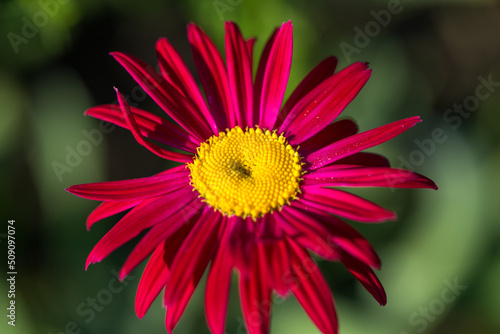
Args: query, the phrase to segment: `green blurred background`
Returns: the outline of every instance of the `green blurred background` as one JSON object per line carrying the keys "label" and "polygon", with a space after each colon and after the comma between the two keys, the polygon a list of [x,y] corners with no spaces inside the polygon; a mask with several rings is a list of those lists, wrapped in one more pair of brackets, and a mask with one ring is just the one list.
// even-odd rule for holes
{"label": "green blurred background", "polygon": [[[108,53],[113,50],[131,53],[156,66],[154,44],[159,37],[166,36],[190,66],[194,70],[185,28],[191,20],[201,26],[223,51],[224,19],[238,22],[245,36],[257,36],[256,59],[272,29],[290,18],[294,25],[294,58],[288,94],[317,62],[330,55],[337,55],[342,68],[356,60],[369,61],[374,75],[343,116],[355,118],[362,131],[418,114],[424,121],[403,135],[371,151],[386,154],[394,166],[413,169],[435,180],[440,190],[361,189],[356,192],[399,213],[398,221],[375,225],[352,223],[373,245],[384,262],[379,276],[388,293],[388,305],[382,308],[340,264],[319,262],[334,295],[340,320],[340,334],[500,333],[500,248],[499,201],[500,130],[500,4],[492,1],[356,1],[242,0],[174,1],[64,0],[20,1],[0,1],[0,177],[1,205],[0,243],[3,255],[7,253],[7,220],[15,219],[17,256],[16,327],[7,326],[6,260],[1,260],[0,303],[2,311],[0,333],[165,333],[162,306],[158,299],[142,321],[134,313],[134,295],[143,267],[137,268],[122,285],[114,277],[135,242],[129,243],[98,264],[84,271],[85,258],[99,238],[118,220],[115,216],[96,225],[87,233],[84,219],[98,203],[74,197],[63,190],[73,184],[147,176],[169,167],[165,162],[137,144],[129,132],[115,127],[90,143],[86,135],[100,129],[101,123],[82,114],[90,106],[115,102],[114,85],[144,110],[159,110]],[[285,301],[277,300],[273,310],[272,333],[318,333],[316,329],[293,297]],[[204,319],[202,282],[176,329],[176,333],[209,333]],[[233,284],[226,334],[244,333],[237,292]],[[78,157],[68,158],[72,151],[84,152]]]}

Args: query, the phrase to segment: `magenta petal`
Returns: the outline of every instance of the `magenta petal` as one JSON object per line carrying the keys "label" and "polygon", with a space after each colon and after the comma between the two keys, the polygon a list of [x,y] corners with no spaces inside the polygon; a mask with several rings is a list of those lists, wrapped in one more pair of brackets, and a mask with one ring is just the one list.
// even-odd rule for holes
{"label": "magenta petal", "polygon": [[322,257],[329,260],[336,260],[338,255],[334,244],[330,242],[330,236],[327,229],[326,229],[308,214],[304,214],[304,213],[291,207],[285,207],[280,212],[276,213],[276,217],[280,222],[283,228],[292,239],[303,247],[308,249]]}
{"label": "magenta petal", "polygon": [[195,64],[201,80],[211,112],[215,119],[219,130],[223,130],[228,127],[233,128],[236,124],[236,119],[234,113],[226,68],[222,58],[219,52],[214,44],[202,29],[191,23],[188,26],[188,38],[194,58]]}
{"label": "magenta petal", "polygon": [[290,21],[283,24],[278,32],[271,48],[265,69],[262,85],[261,97],[259,107],[259,125],[264,128],[273,129],[283,102],[284,95],[288,81],[291,66],[293,49],[292,25]]}
{"label": "magenta petal", "polygon": [[173,119],[200,142],[209,137],[212,133],[205,119],[188,98],[179,93],[180,92],[150,66],[143,61],[134,56],[118,52],[114,52],[110,54],[120,63],[155,102]]}
{"label": "magenta petal", "polygon": [[135,304],[135,308],[137,316],[142,319],[145,314],[154,300],[158,295],[164,286],[164,283],[169,272],[168,265],[164,262],[165,248],[165,242],[157,246],[157,247],[150,258],[139,283],[136,295]]}
{"label": "magenta petal", "polygon": [[287,278],[290,282],[290,289],[311,319],[323,334],[337,334],[338,330],[338,323],[333,300],[330,290],[319,269],[307,252],[306,250],[292,242],[289,242],[293,272],[292,276]]}
{"label": "magenta petal", "polygon": [[200,91],[196,82],[185,64],[173,46],[168,41],[166,38],[160,38],[156,45],[156,49],[158,57],[158,62],[163,75],[169,83],[190,100],[191,100],[203,116],[211,129],[213,135],[218,133],[217,126]]}
{"label": "magenta petal", "polygon": [[279,128],[288,114],[299,100],[300,100],[312,90],[318,86],[322,82],[329,77],[334,74],[338,61],[336,57],[331,56],[322,61],[312,70],[306,76],[299,84],[292,93],[284,105],[279,114],[278,118],[274,127]]}
{"label": "magenta petal", "polygon": [[390,164],[387,158],[381,155],[373,153],[362,152],[358,152],[340,159],[334,162],[334,164],[341,164],[356,165],[376,167],[390,167]]}
{"label": "magenta petal", "polygon": [[386,305],[387,299],[386,294],[384,288],[372,269],[367,265],[354,258],[350,254],[344,253],[341,258],[341,261],[346,267],[375,299],[382,305]]}
{"label": "magenta petal", "polygon": [[173,330],[186,307],[208,264],[212,257],[217,245],[217,238],[222,221],[222,217],[219,212],[215,212],[207,206],[197,222],[195,222],[178,251],[171,266],[171,273],[166,283],[164,294],[164,304],[167,308],[166,317],[166,327],[169,332]]}
{"label": "magenta petal", "polygon": [[270,327],[270,317],[272,300],[271,297],[271,288],[268,283],[268,278],[262,274],[262,268],[266,266],[262,262],[262,257],[259,257],[258,252],[257,245],[253,245],[252,260],[248,276],[240,275],[240,297],[242,310],[247,328],[249,334],[268,334]]}
{"label": "magenta petal", "polygon": [[260,106],[262,93],[262,89],[264,81],[264,77],[270,53],[277,35],[280,29],[276,28],[266,43],[261,55],[258,65],[254,83],[254,104],[253,102],[254,110],[254,125],[261,125],[262,121],[260,118]]}
{"label": "magenta petal", "polygon": [[180,207],[176,206],[174,207],[177,211],[162,221],[163,222],[152,227],[140,241],[133,250],[122,267],[119,273],[120,280],[129,275],[127,274],[155,250],[154,249],[162,242],[167,239],[179,230],[179,229],[188,224],[199,215],[200,211],[205,205],[196,196],[192,201]]}
{"label": "magenta petal", "polygon": [[184,289],[193,277],[194,273],[201,268],[201,272],[203,273],[214,252],[217,239],[217,235],[222,221],[222,217],[219,211],[214,212],[213,209],[207,206],[203,212],[199,220],[194,223],[187,237],[181,246],[171,266],[172,273],[167,283],[164,296],[164,301],[166,306],[176,303],[181,299]]}
{"label": "magenta petal", "polygon": [[283,131],[289,135],[289,141],[291,145],[297,145],[316,134],[337,118],[344,109],[356,96],[367,81],[371,74],[371,70],[367,70],[367,65],[363,63],[355,63],[325,80],[313,90],[299,101],[294,106],[280,128],[280,132]]}
{"label": "magenta petal", "polygon": [[145,147],[153,153],[165,159],[186,163],[192,162],[192,156],[183,153],[171,152],[145,140],[144,139],[132,113],[126,101],[116,88],[119,103],[128,127],[132,133],[137,142]]}
{"label": "magenta petal", "polygon": [[302,203],[313,208],[319,209],[325,212],[350,219],[362,222],[379,222],[396,219],[396,216],[392,211],[385,209],[367,200],[352,194],[336,189],[313,187],[307,187],[303,186],[303,192]]}
{"label": "magenta petal", "polygon": [[248,52],[247,45],[237,25],[231,22],[226,22],[225,26],[226,32],[226,57],[227,61],[229,85],[234,105],[237,123],[243,129],[247,126],[253,126],[253,91],[252,66]]}
{"label": "magenta petal", "polygon": [[334,143],[309,155],[305,158],[305,162],[309,164],[309,170],[313,170],[332,163],[340,159],[369,148],[380,144],[389,140],[406,131],[417,123],[421,121],[419,117],[415,116],[388,124],[377,128],[354,135]]}
{"label": "magenta petal", "polygon": [[319,240],[322,242],[326,241],[331,249],[330,253],[335,249],[334,260],[339,259],[339,252],[337,251],[339,247],[364,263],[377,269],[382,265],[380,259],[370,244],[362,235],[349,225],[343,221],[337,218],[305,206],[299,202],[287,208],[295,217],[303,217],[304,225],[316,227],[310,230],[320,234],[314,235],[313,241],[315,244],[314,248],[310,248],[313,252],[318,248]]}
{"label": "magenta petal", "polygon": [[225,228],[219,244],[217,252],[212,263],[208,274],[205,292],[205,312],[208,325],[213,334],[224,334],[225,324],[225,320],[227,312],[228,300],[232,274],[233,262],[232,256],[228,244],[230,235],[229,230]]}
{"label": "magenta petal", "polygon": [[347,119],[343,119],[332,123],[327,126],[322,130],[315,135],[300,144],[300,154],[306,157],[309,153],[314,152],[327,146],[332,143],[353,135],[357,133],[358,128],[355,122],[351,120]]}
{"label": "magenta petal", "polygon": [[[138,126],[142,136],[155,140],[167,145],[192,153],[196,153],[196,149],[201,143],[183,129],[160,117],[138,108],[129,107]],[[119,105],[102,105],[88,109],[85,114],[114,124],[124,128],[129,129],[127,123]]]}
{"label": "magenta petal", "polygon": [[148,177],[135,179],[116,181],[94,183],[70,186],[67,190],[73,194],[88,199],[103,201],[128,201],[154,197],[169,193],[173,191],[189,185],[189,171],[185,169],[185,165],[170,169],[171,173],[160,174]]}
{"label": "magenta petal", "polygon": [[184,189],[156,198],[143,201],[129,212],[107,233],[101,239],[92,250],[87,259],[86,268],[92,263],[97,263],[109,255],[113,251],[141,233],[143,230],[161,223],[168,219],[181,208],[193,201],[194,197],[189,188]]}
{"label": "magenta petal", "polygon": [[404,188],[427,188],[438,189],[433,181],[419,174],[406,170],[382,167],[356,167],[339,169],[334,165],[318,169],[311,173],[304,175],[304,184],[308,186],[335,187],[381,187]]}
{"label": "magenta petal", "polygon": [[130,201],[123,201],[117,202],[113,201],[101,203],[96,209],[94,209],[88,217],[86,223],[87,230],[90,230],[91,226],[98,221],[116,214],[122,212],[135,206],[141,202],[141,200],[134,200]]}

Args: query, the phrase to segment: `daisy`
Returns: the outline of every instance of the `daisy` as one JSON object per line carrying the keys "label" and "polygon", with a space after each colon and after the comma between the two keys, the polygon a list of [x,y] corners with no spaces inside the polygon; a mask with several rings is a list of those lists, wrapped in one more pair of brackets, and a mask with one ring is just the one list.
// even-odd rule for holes
{"label": "daisy", "polygon": [[341,262],[382,306],[386,303],[386,294],[373,269],[379,269],[381,264],[373,248],[357,231],[338,217],[361,222],[379,222],[396,219],[394,212],[338,188],[353,187],[437,188],[431,180],[412,171],[390,168],[387,158],[363,151],[395,137],[420,122],[420,117],[411,117],[360,133],[352,119],[335,120],[365,84],[371,74],[367,63],[355,63],[335,73],[337,62],[335,57],[326,58],[305,77],[283,105],[283,100],[292,61],[292,23],[286,22],[272,34],[264,49],[253,78],[253,39],[244,39],[236,24],[227,21],[225,39],[226,63],[204,31],[192,23],[187,28],[196,67],[204,92],[204,96],[185,64],[166,38],[160,39],[156,44],[160,73],[136,57],[118,52],[111,53],[148,94],[177,124],[140,109],[131,107],[117,89],[118,105],[102,105],[87,110],[86,114],[128,129],[139,143],[161,158],[181,163],[176,167],[145,178],[71,186],[67,191],[82,197],[103,202],[88,216],[87,229],[104,218],[129,210],[91,251],[85,266],[101,261],[117,248],[147,230],[121,268],[119,278],[123,278],[150,255],[138,287],[135,305],[137,316],[142,318],[159,293],[163,290],[163,303],[166,308],[166,329],[171,334],[204,272],[209,267],[205,292],[205,311],[209,328],[213,334],[224,334],[229,290],[233,273],[237,274],[242,310],[249,333],[269,333],[273,294],[283,297],[293,294],[322,333],[337,333],[338,327],[332,294],[310,253],[327,260]]}

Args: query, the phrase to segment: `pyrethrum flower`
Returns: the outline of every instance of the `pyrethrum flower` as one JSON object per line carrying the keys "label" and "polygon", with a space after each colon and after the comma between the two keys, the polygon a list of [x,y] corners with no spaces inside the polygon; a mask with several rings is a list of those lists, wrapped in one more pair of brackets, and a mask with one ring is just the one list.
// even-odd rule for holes
{"label": "pyrethrum flower", "polygon": [[166,39],[160,39],[156,44],[160,73],[132,55],[116,52],[111,54],[178,125],[146,111],[129,106],[123,96],[117,91],[119,105],[102,105],[87,110],[86,114],[130,130],[138,142],[161,158],[178,162],[179,166],[146,178],[78,185],[68,189],[73,195],[104,202],[88,216],[87,228],[104,218],[129,210],[97,244],[88,257],[86,265],[100,261],[126,242],[147,230],[119,271],[122,279],[151,254],[138,287],[135,308],[141,319],[162,289],[166,313],[166,329],[170,333],[175,327],[204,272],[209,267],[205,296],[205,308],[208,325],[213,334],[224,334],[228,297],[233,272],[237,272],[242,310],[249,333],[269,333],[273,293],[284,298],[292,292],[322,333],[337,333],[338,326],[332,294],[309,252],[328,260],[342,262],[382,306],[386,303],[386,294],[373,269],[380,269],[380,260],[368,242],[354,229],[339,217],[361,222],[379,222],[396,219],[393,212],[338,188],[353,187],[437,188],[431,180],[412,171],[390,168],[387,158],[363,151],[395,137],[421,121],[419,117],[412,117],[360,133],[352,120],[335,120],[366,83],[371,73],[367,64],[358,62],[336,72],[337,58],[330,57],[318,64],[302,81],[283,105],[283,100],[292,61],[292,23],[287,22],[275,30],[264,49],[253,78],[253,39],[245,40],[234,23],[226,22],[226,64],[212,42],[202,30],[193,24],[188,25],[188,36],[205,96],[200,91],[195,80],[178,54]]}

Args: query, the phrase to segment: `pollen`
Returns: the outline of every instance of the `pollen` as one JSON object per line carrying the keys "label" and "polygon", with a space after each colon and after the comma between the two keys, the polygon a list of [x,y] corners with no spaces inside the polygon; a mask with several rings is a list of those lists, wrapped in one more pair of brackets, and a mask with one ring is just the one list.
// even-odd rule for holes
{"label": "pollen", "polygon": [[192,162],[187,166],[190,170],[191,184],[199,193],[206,203],[227,216],[251,217],[255,219],[282,208],[296,198],[300,191],[299,184],[303,175],[301,159],[297,150],[287,143],[286,139],[282,134],[278,135],[275,131],[264,130],[257,127],[244,130],[237,126],[208,139],[199,146]]}

